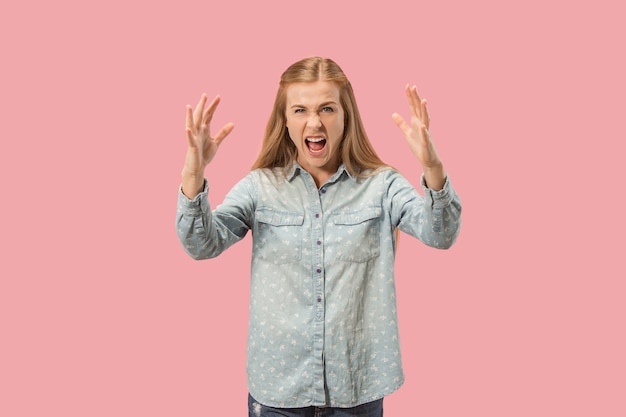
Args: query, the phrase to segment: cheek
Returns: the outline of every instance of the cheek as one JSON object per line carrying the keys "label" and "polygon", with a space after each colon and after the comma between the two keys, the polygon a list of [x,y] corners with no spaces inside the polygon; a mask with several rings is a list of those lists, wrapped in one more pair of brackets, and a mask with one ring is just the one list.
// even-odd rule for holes
{"label": "cheek", "polygon": [[293,133],[297,132],[298,128],[298,124],[297,120],[295,120],[287,118],[285,122],[286,127],[289,132]]}
{"label": "cheek", "polygon": [[287,136],[293,144],[297,147],[298,147],[299,141],[297,140],[297,136],[293,134],[292,133],[289,129],[288,127],[287,129]]}
{"label": "cheek", "polygon": [[286,127],[286,131],[289,137],[292,138],[293,138],[293,136],[297,134],[297,131],[293,125],[287,124]]}
{"label": "cheek", "polygon": [[339,119],[335,124],[335,128],[336,134],[342,137],[345,129],[345,125],[343,121],[343,119]]}
{"label": "cheek", "polygon": [[340,112],[336,115],[335,126],[336,130],[343,136],[343,133],[345,129],[345,116],[344,112]]}

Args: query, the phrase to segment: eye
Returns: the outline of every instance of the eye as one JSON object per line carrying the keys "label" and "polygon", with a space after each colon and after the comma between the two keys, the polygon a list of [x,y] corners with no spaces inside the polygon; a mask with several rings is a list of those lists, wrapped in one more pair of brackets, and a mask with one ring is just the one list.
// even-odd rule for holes
{"label": "eye", "polygon": [[304,113],[305,110],[302,108],[296,108],[294,111],[294,113],[298,114],[299,113]]}
{"label": "eye", "polygon": [[322,112],[334,112],[334,109],[331,107],[326,106],[321,109]]}

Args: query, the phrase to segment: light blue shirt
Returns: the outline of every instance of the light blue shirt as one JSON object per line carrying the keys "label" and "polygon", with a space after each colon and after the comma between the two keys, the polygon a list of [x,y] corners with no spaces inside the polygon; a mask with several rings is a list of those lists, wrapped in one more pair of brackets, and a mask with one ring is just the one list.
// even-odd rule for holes
{"label": "light blue shirt", "polygon": [[207,196],[208,187],[191,201],[179,192],[177,216],[177,233],[186,251],[195,259],[205,259],[217,256],[252,230],[253,243],[250,290],[250,311],[247,356],[248,389],[253,397],[262,404],[280,408],[316,406],[351,407],[381,398],[398,389],[404,381],[398,334],[394,266],[396,242],[396,228],[435,248],[449,248],[457,238],[461,222],[461,202],[448,180],[438,192],[426,188],[422,177],[423,197],[397,170],[385,169],[363,179],[350,175],[343,165],[319,190],[311,175],[295,163],[285,172],[280,169],[260,169],[252,171],[229,191],[223,203],[211,211]]}

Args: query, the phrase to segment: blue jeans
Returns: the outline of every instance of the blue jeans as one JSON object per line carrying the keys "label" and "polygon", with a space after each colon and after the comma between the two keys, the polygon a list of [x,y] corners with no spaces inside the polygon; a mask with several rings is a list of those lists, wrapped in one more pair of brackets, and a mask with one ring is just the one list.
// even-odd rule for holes
{"label": "blue jeans", "polygon": [[383,406],[382,408],[383,399],[378,400],[350,408],[320,407],[288,408],[275,408],[263,405],[259,403],[249,394],[248,401],[249,417],[383,417]]}

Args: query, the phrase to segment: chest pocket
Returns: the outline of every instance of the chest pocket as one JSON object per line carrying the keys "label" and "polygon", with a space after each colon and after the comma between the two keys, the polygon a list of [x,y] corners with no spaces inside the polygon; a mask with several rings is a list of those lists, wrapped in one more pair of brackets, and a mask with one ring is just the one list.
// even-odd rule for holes
{"label": "chest pocket", "polygon": [[335,252],[337,260],[353,262],[364,262],[380,255],[380,246],[381,232],[380,219],[382,211],[380,207],[369,207],[362,210],[350,212],[344,212],[336,213],[333,218],[334,228],[334,234],[333,239],[337,244]]}
{"label": "chest pocket", "polygon": [[256,227],[253,232],[254,236],[254,248],[253,253],[256,258],[277,264],[283,264],[296,262],[301,260],[304,214],[291,212],[280,211],[264,208],[260,208],[255,213],[255,219]]}

